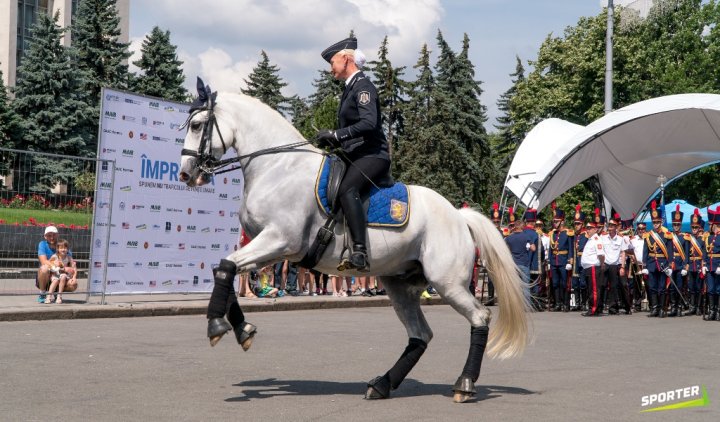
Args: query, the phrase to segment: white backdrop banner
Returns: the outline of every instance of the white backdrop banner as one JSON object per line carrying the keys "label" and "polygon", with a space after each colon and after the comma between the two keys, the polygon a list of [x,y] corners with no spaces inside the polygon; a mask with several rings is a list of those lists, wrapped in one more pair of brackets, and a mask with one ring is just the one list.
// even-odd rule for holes
{"label": "white backdrop banner", "polygon": [[[233,172],[216,177],[209,185],[191,188],[178,180],[179,165],[185,132],[178,130],[188,115],[189,105],[104,88],[102,96],[98,158],[115,162],[113,178],[111,163],[104,162],[98,172],[98,192],[112,191],[112,201],[96,200],[94,236],[89,277],[91,292],[121,293],[206,292],[212,289],[212,266],[238,247],[240,233],[238,215],[244,184],[241,171]],[[105,239],[107,227],[109,223],[109,239]]]}

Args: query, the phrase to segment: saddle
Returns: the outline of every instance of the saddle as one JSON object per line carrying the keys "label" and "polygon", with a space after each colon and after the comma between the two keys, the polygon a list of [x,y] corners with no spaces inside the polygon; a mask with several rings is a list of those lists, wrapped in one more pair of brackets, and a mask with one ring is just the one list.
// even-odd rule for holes
{"label": "saddle", "polygon": [[[324,226],[320,228],[313,243],[307,253],[297,265],[306,268],[313,268],[319,261],[328,245],[334,237],[333,229],[336,223],[343,220],[338,198],[338,190],[347,169],[347,164],[335,155],[327,155],[323,160],[316,179],[315,194],[318,206],[328,217]],[[367,216],[368,226],[377,227],[403,227],[409,219],[409,192],[405,184],[394,181],[390,174],[386,174],[383,178],[377,181],[368,193],[362,197]]]}

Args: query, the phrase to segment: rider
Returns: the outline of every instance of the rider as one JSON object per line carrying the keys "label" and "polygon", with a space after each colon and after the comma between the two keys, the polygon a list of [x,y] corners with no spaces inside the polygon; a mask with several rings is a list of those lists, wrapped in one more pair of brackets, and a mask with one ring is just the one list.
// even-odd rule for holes
{"label": "rider", "polygon": [[345,89],[340,102],[338,114],[339,130],[322,130],[316,136],[315,141],[319,147],[333,146],[342,150],[341,158],[349,164],[347,171],[339,188],[338,195],[353,243],[352,251],[349,261],[351,267],[366,272],[369,268],[367,245],[366,217],[361,198],[372,187],[372,182],[376,182],[388,174],[390,167],[390,160],[388,144],[381,125],[380,104],[376,88],[360,69],[365,61],[365,56],[357,47],[357,38],[351,37],[338,42],[325,49],[320,55],[330,64],[333,77],[345,81]]}

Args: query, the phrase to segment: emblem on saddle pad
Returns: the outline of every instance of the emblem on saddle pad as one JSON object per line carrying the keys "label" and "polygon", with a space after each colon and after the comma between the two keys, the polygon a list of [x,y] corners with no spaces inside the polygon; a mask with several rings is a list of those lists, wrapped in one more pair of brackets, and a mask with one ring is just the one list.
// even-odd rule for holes
{"label": "emblem on saddle pad", "polygon": [[391,199],[390,206],[390,215],[392,219],[396,221],[401,222],[405,221],[407,214],[407,203],[395,199]]}

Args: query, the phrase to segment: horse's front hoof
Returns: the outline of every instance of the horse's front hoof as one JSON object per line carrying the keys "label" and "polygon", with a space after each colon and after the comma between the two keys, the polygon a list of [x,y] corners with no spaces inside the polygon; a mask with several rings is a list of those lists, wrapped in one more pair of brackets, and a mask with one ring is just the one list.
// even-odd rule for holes
{"label": "horse's front hoof", "polygon": [[240,344],[243,350],[246,351],[251,347],[254,337],[257,332],[257,327],[252,324],[248,323],[244,321],[235,329],[235,334],[238,344]]}
{"label": "horse's front hoof", "polygon": [[367,384],[368,388],[365,395],[365,399],[369,400],[384,399],[389,398],[390,394],[390,386],[389,379],[385,376],[378,376],[372,380]]}
{"label": "horse's front hoof", "polygon": [[453,387],[454,396],[453,399],[455,403],[463,403],[468,401],[472,399],[476,394],[474,383],[470,377],[464,376],[460,376]]}
{"label": "horse's front hoof", "polygon": [[207,336],[209,339],[211,347],[214,347],[221,339],[223,335],[224,335],[232,329],[231,325],[223,318],[213,318],[208,321]]}

